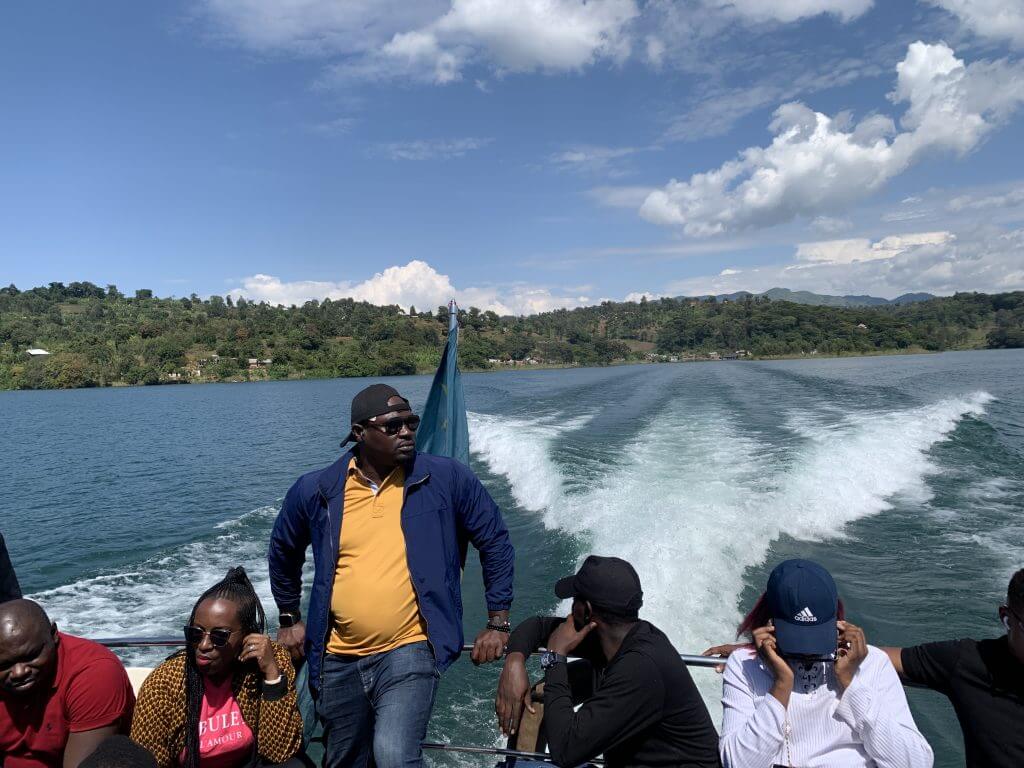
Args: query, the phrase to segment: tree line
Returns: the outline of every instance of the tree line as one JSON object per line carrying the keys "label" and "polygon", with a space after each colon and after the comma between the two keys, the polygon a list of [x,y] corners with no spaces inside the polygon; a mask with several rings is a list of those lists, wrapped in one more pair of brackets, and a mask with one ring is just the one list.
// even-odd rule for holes
{"label": "tree line", "polygon": [[[445,306],[426,311],[374,305],[349,299],[314,301],[287,308],[228,296],[159,298],[146,288],[127,296],[112,285],[57,283],[22,291],[13,285],[0,289],[0,389],[35,389],[261,379],[398,375],[433,372],[438,363],[450,317]],[[460,364],[465,371],[525,365],[604,365],[621,362],[733,355],[739,350],[753,357],[860,354],[1024,346],[1024,292],[996,294],[964,293],[901,306],[843,308],[806,305],[757,297],[722,302],[711,298],[668,298],[598,305],[521,317],[504,317],[472,307],[460,311]],[[29,355],[29,349],[44,349],[49,355]]]}

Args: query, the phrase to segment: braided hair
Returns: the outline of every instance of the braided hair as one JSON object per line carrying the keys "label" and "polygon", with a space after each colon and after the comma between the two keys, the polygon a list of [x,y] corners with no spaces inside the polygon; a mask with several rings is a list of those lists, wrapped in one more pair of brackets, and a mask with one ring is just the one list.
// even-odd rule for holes
{"label": "braided hair", "polygon": [[[244,569],[239,566],[230,569],[222,580],[205,591],[196,602],[190,615],[189,624],[193,624],[199,605],[209,599],[226,599],[236,604],[243,634],[264,633],[266,625],[265,613],[258,596]],[[203,679],[196,662],[196,646],[189,645],[186,649],[185,680],[186,696],[185,757],[183,768],[199,768],[199,726],[204,688]]]}

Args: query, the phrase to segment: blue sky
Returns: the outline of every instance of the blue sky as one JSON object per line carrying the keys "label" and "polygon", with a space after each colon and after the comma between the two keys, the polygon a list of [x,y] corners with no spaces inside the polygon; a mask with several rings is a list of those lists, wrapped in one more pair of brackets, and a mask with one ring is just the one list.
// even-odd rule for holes
{"label": "blue sky", "polygon": [[517,313],[627,298],[783,287],[893,297],[905,291],[1024,290],[1024,61],[1024,0],[419,0],[197,0],[178,4],[25,2],[5,5],[0,34],[0,281],[23,287],[78,279],[175,295],[229,293],[288,304],[328,296],[432,307],[454,294],[464,304]]}

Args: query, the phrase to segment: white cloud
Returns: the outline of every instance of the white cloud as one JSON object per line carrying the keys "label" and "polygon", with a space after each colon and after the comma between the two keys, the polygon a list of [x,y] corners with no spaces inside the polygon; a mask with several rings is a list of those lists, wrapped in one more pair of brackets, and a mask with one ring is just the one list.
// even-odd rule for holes
{"label": "white cloud", "polygon": [[240,279],[241,287],[230,290],[229,295],[273,304],[300,305],[309,300],[350,298],[376,305],[397,305],[407,310],[411,305],[423,310],[432,310],[454,298],[463,307],[475,306],[483,310],[491,310],[501,315],[521,315],[590,304],[591,300],[586,296],[557,295],[545,287],[518,284],[496,287],[455,287],[447,275],[441,274],[423,260],[413,260],[403,266],[392,266],[362,282],[338,281],[284,281],[274,276],[258,274]]}
{"label": "white cloud", "polygon": [[220,36],[241,45],[263,52],[279,52],[306,55],[324,56],[355,53],[372,49],[390,40],[395,34],[427,24],[445,12],[450,3],[446,0],[418,0],[413,3],[402,0],[275,0],[201,0],[198,4],[200,15],[206,17]]}
{"label": "white cloud", "polygon": [[443,39],[481,47],[500,70],[521,72],[534,70],[565,71],[580,69],[598,58],[622,59],[629,51],[629,42],[625,32],[626,25],[640,13],[633,0],[523,0],[514,3],[503,0],[454,0],[451,10],[435,24],[436,34]]}
{"label": "white cloud", "polygon": [[[835,261],[819,262],[796,261],[744,270],[741,274],[716,275],[682,280],[665,287],[664,292],[670,295],[697,295],[727,293],[743,290],[761,292],[776,287],[838,295],[863,294],[892,298],[905,293],[922,291],[945,295],[961,291],[1002,292],[1024,289],[1024,228],[1009,231],[987,230],[942,237],[948,233],[934,233],[936,237],[903,236],[905,242],[890,237],[878,241],[879,247],[893,253],[884,258],[847,259],[839,248],[832,252]],[[875,244],[865,240],[859,251],[861,256],[870,252]]]}
{"label": "white cloud", "polygon": [[912,248],[924,245],[944,245],[955,239],[951,233],[942,231],[889,236],[875,242],[862,238],[802,243],[797,246],[796,260],[816,263],[843,264],[893,258]]}
{"label": "white cloud", "polygon": [[917,42],[909,45],[905,58],[897,65],[897,82],[891,100],[908,105],[897,130],[892,118],[874,114],[850,127],[847,114],[830,117],[796,102],[782,105],[770,126],[776,137],[768,147],[750,147],[715,170],[695,174],[687,181],[672,180],[663,188],[651,193],[639,210],[642,216],[653,223],[680,228],[689,235],[706,236],[730,231],[771,226],[801,216],[828,215],[873,192],[928,153],[943,151],[963,154],[974,148],[1024,101],[1024,68],[1019,63],[982,61],[965,66],[944,43],[933,45]]}
{"label": "white cloud", "polygon": [[873,0],[705,0],[705,5],[732,10],[738,14],[753,21],[769,21],[792,22],[824,14],[833,14],[844,22],[857,18],[873,6]]}
{"label": "white cloud", "polygon": [[701,53],[686,53],[695,39],[706,39],[739,22],[753,27],[768,22],[791,23],[828,13],[844,22],[857,18],[872,6],[872,0],[582,0],[314,0],[195,0],[198,18],[206,22],[217,38],[264,53],[282,53],[330,60],[323,83],[400,79],[443,84],[461,79],[468,66],[481,66],[498,76],[508,73],[541,71],[551,73],[579,71],[598,62],[622,63],[637,49],[645,62],[658,69],[666,59]]}
{"label": "white cloud", "polygon": [[648,301],[655,301],[661,299],[663,295],[647,292],[631,292],[626,295],[623,300],[625,302],[640,303],[644,298]]}
{"label": "white cloud", "polygon": [[551,156],[549,162],[556,168],[560,170],[588,173],[600,173],[613,169],[615,162],[621,159],[652,148],[624,147],[611,147],[587,145],[577,145]]}
{"label": "white cloud", "polygon": [[727,276],[740,274],[743,271],[730,268],[726,268],[719,272],[720,276]]}
{"label": "white cloud", "polygon": [[968,195],[957,196],[947,203],[947,208],[952,212],[973,211],[989,211],[995,209],[1012,207],[1024,204],[1024,187],[1019,187],[1002,194],[979,197]]}
{"label": "white cloud", "polygon": [[514,3],[503,0],[452,0],[449,9],[426,24],[398,31],[388,40],[332,67],[329,81],[407,79],[444,84],[461,79],[464,68],[471,63],[479,63],[489,67],[498,75],[515,72],[564,72],[580,70],[600,60],[623,61],[631,51],[630,23],[640,14],[635,0],[522,0]]}
{"label": "white cloud", "polygon": [[942,8],[957,16],[964,25],[980,36],[1009,41],[1017,45],[1024,45],[1024,0],[924,0]]}
{"label": "white cloud", "polygon": [[392,160],[409,160],[418,161],[434,159],[449,159],[462,157],[469,152],[482,148],[493,141],[489,138],[468,138],[420,140],[384,143],[376,145],[375,151],[386,156]]}

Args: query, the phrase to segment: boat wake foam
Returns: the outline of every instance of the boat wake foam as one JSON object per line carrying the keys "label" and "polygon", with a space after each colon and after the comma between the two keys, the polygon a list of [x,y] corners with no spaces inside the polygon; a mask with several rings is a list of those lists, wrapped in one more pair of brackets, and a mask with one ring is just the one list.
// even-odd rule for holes
{"label": "boat wake foam", "polygon": [[[706,404],[698,411],[679,400],[667,403],[652,425],[618,451],[623,462],[580,493],[565,492],[567,481],[550,454],[559,433],[543,422],[524,425],[497,418],[479,422],[471,442],[492,471],[507,477],[520,506],[542,513],[545,524],[583,539],[580,558],[589,552],[619,555],[636,565],[645,587],[644,615],[665,630],[682,652],[697,652],[710,645],[731,640],[741,616],[737,603],[743,590],[746,569],[763,564],[772,542],[782,534],[813,541],[842,536],[845,524],[887,510],[898,497],[921,503],[929,498],[927,477],[938,470],[928,451],[950,435],[965,417],[982,415],[991,395],[977,393],[908,409],[872,413],[824,414],[821,421],[808,414],[787,419],[796,446],[771,445],[744,430],[733,413]],[[694,675],[707,700],[718,701],[721,681],[706,675]]]}

